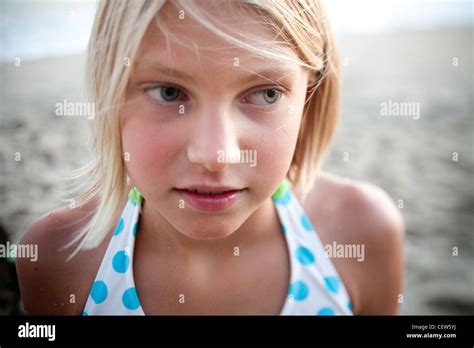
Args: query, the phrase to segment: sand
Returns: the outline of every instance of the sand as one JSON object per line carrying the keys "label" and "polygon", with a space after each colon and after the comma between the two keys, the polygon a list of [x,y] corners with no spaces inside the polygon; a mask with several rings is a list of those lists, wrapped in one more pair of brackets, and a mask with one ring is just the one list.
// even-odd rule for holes
{"label": "sand", "polygon": [[[324,166],[326,171],[343,176],[374,183],[387,191],[396,204],[400,205],[407,227],[405,250],[407,266],[406,283],[401,310],[401,314],[474,314],[474,240],[473,130],[472,32],[460,30],[387,33],[337,38],[344,67],[341,123]],[[12,242],[16,242],[32,220],[64,203],[59,200],[66,184],[61,181],[65,172],[85,164],[90,157],[86,146],[88,119],[84,117],[59,117],[55,115],[55,104],[67,101],[79,102],[83,100],[83,56],[75,56],[25,62],[19,68],[10,63],[0,65],[2,84],[0,107],[1,114],[0,191],[3,204],[0,213],[0,223],[6,230]],[[412,107],[410,116],[397,116],[393,106],[403,102]],[[390,106],[393,115],[383,114],[381,105]],[[456,246],[458,255],[452,254]]]}

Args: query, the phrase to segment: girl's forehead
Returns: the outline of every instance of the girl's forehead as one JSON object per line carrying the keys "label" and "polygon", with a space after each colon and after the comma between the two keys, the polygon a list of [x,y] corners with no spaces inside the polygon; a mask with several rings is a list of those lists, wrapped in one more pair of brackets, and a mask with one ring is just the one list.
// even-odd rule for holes
{"label": "girl's forehead", "polygon": [[[238,46],[221,37],[196,20],[188,13],[171,2],[167,2],[160,10],[148,28],[142,41],[137,60],[138,64],[142,61],[161,63],[165,66],[190,66],[196,68],[212,65],[214,71],[221,68],[225,71],[230,68],[253,69],[257,67],[281,67],[282,63],[258,56],[247,49]],[[222,2],[207,1],[199,2],[199,9],[212,19],[212,24],[230,36],[236,37],[246,44],[261,47],[263,43],[268,43],[269,49],[283,41],[264,21],[259,14],[233,2],[226,2],[224,7],[210,6],[210,4]],[[279,49],[296,58],[296,53],[288,45],[280,44]]]}
{"label": "girl's forehead", "polygon": [[204,16],[215,24],[232,25],[236,27],[242,25],[243,21],[248,23],[255,22],[262,22],[263,18],[261,13],[259,13],[253,5],[248,4],[244,1],[226,0],[205,0],[198,1],[187,0],[182,2],[176,3],[173,1],[166,1],[155,17],[162,23],[171,26],[178,26],[185,25],[192,26],[198,24],[192,16]]}

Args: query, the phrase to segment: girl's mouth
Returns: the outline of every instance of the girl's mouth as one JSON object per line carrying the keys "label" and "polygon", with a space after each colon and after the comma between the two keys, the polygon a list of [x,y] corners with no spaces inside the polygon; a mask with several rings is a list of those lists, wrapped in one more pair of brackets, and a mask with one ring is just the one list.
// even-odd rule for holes
{"label": "girl's mouth", "polygon": [[237,189],[225,190],[221,189],[217,190],[213,189],[192,189],[194,188],[179,189],[175,188],[174,190],[178,192],[185,200],[188,203],[193,207],[199,210],[206,211],[217,211],[225,209],[235,202],[242,194],[245,189]]}

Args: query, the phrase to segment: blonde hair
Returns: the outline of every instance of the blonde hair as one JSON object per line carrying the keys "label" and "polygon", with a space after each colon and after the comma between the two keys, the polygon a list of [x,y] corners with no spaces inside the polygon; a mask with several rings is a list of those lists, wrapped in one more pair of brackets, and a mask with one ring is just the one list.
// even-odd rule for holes
{"label": "blonde hair", "polygon": [[[98,7],[88,47],[86,66],[91,101],[95,103],[95,116],[91,126],[91,146],[96,158],[87,165],[74,172],[72,179],[82,179],[82,184],[75,189],[75,203],[80,206],[98,198],[98,205],[88,222],[68,244],[66,248],[80,241],[69,260],[80,250],[98,247],[116,222],[113,218],[115,213],[120,210],[127,185],[127,175],[122,153],[119,116],[120,110],[125,101],[125,92],[130,76],[130,69],[127,63],[134,62],[139,47],[147,29],[166,1],[100,1]],[[305,104],[301,126],[292,162],[287,176],[292,185],[304,196],[311,188],[325,152],[330,142],[337,124],[339,99],[339,65],[332,37],[323,8],[318,0],[279,1],[261,0],[249,0],[238,3],[260,14],[262,22],[283,37],[283,41],[262,42],[250,44],[218,28],[209,17],[199,9],[193,1],[171,0],[175,5],[202,25],[231,43],[261,56],[276,60],[295,63],[312,72],[314,79]],[[282,52],[282,46],[291,47],[297,54],[297,58]],[[169,35],[163,24],[157,21],[156,25],[165,35]]]}

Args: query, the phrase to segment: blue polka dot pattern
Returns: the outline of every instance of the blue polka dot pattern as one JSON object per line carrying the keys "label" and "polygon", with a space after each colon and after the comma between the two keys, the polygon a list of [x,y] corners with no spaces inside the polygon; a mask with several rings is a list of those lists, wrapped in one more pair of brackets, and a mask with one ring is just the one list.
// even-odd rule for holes
{"label": "blue polka dot pattern", "polygon": [[123,251],[118,251],[113,258],[112,264],[115,271],[119,273],[124,273],[127,271],[130,261],[130,259],[126,252],[122,250]]}
{"label": "blue polka dot pattern", "polygon": [[283,224],[281,224],[281,229],[284,235],[285,233],[286,235],[286,226]]}
{"label": "blue polka dot pattern", "polygon": [[83,311],[82,314],[82,316],[88,316],[88,313],[85,311]]}
{"label": "blue polka dot pattern", "polygon": [[94,282],[91,290],[90,295],[95,303],[98,304],[102,303],[107,298],[108,290],[106,284],[102,281],[99,280]]}
{"label": "blue polka dot pattern", "polygon": [[122,230],[123,230],[124,226],[124,221],[122,217],[121,217],[119,221],[113,234],[113,236],[115,236],[119,235]]}
{"label": "blue polka dot pattern", "polygon": [[334,293],[337,293],[339,288],[340,281],[338,277],[334,276],[324,277],[324,281],[328,290]]}
{"label": "blue polka dot pattern", "polygon": [[135,310],[140,306],[135,286],[131,288],[127,289],[123,294],[122,298],[122,302],[125,307],[130,310]]}
{"label": "blue polka dot pattern", "polygon": [[288,294],[291,298],[297,301],[301,301],[307,298],[309,294],[309,289],[305,282],[303,281],[296,281],[292,283],[291,283],[289,287]]}
{"label": "blue polka dot pattern", "polygon": [[315,260],[315,258],[313,254],[308,248],[301,246],[296,249],[296,257],[301,264],[306,265],[313,263]]}
{"label": "blue polka dot pattern", "polygon": [[351,301],[349,301],[347,305],[350,311],[352,312],[353,310],[353,306]]}
{"label": "blue polka dot pattern", "polygon": [[335,315],[335,311],[332,308],[328,307],[322,307],[317,313],[317,315],[324,316],[328,316]]}
{"label": "blue polka dot pattern", "polygon": [[313,228],[309,219],[306,215],[306,214],[303,213],[301,216],[301,222],[303,226],[306,231],[313,231]]}

